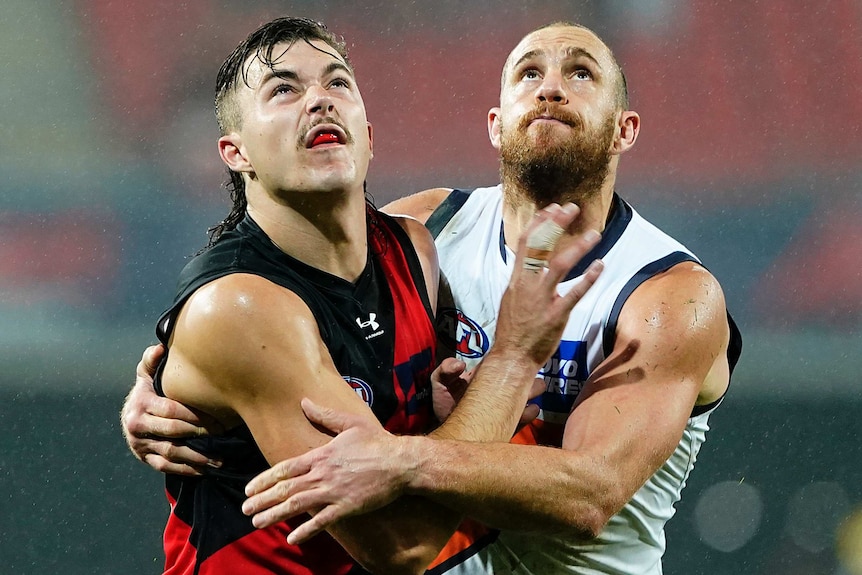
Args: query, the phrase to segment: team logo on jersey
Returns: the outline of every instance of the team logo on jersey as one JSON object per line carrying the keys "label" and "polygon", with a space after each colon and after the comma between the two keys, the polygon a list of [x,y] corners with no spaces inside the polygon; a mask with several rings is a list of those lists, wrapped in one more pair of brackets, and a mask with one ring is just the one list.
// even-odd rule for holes
{"label": "team logo on jersey", "polygon": [[383,330],[379,329],[380,325],[376,320],[377,314],[370,311],[368,321],[363,321],[363,319],[358,317],[355,320],[357,324],[361,329],[365,330],[370,328],[372,332],[364,337],[368,340],[383,334]]}
{"label": "team logo on jersey", "polygon": [[580,341],[569,341],[563,340],[552,356],[540,370],[539,375],[544,378],[547,387],[539,402],[546,416],[550,413],[562,414],[567,416],[571,411],[584,383],[589,376],[586,360],[586,342]]}
{"label": "team logo on jersey", "polygon": [[455,308],[444,308],[438,311],[437,330],[439,341],[450,350],[456,352],[460,358],[480,358],[487,352],[490,345],[488,336],[485,332],[477,323]]}
{"label": "team logo on jersey", "polygon": [[348,376],[343,376],[345,380],[362,400],[370,407],[373,403],[373,391],[370,385],[364,381],[360,379]]}

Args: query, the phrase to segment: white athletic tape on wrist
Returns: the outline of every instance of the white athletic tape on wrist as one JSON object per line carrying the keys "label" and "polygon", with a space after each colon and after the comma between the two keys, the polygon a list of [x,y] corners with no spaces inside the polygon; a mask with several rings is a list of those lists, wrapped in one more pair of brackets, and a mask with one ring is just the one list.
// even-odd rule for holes
{"label": "white athletic tape on wrist", "polygon": [[523,266],[525,269],[534,270],[541,269],[547,267],[550,256],[557,242],[565,230],[551,219],[546,219],[527,237],[527,251]]}

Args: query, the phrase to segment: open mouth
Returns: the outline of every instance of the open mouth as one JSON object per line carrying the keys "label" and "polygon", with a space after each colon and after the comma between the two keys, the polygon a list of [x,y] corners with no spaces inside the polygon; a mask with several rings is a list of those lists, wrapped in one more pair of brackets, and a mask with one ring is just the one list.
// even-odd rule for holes
{"label": "open mouth", "polygon": [[306,148],[314,148],[320,146],[335,144],[343,145],[348,142],[345,132],[338,126],[331,124],[321,124],[311,129],[307,134],[305,140],[305,144]]}

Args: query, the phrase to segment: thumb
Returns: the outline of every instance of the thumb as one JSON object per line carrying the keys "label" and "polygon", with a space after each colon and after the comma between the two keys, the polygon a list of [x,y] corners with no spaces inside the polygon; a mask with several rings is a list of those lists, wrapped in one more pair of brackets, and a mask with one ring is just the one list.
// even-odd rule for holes
{"label": "thumb", "polygon": [[322,406],[307,398],[301,399],[301,407],[306,417],[311,423],[332,435],[336,435],[357,424],[352,418],[350,414],[327,407]]}
{"label": "thumb", "polygon": [[137,367],[137,375],[141,377],[147,377],[151,378],[154,376],[158,366],[165,352],[165,348],[163,344],[158,344],[156,345],[150,346],[145,350]]}
{"label": "thumb", "polygon": [[437,374],[438,380],[441,384],[445,385],[451,382],[457,381],[466,368],[466,362],[452,358],[445,358],[438,367]]}

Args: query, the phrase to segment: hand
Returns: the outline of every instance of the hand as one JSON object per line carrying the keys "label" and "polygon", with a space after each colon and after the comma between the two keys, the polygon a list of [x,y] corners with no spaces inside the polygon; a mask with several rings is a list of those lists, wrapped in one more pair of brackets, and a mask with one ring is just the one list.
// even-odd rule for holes
{"label": "hand", "polygon": [[156,394],[153,385],[153,377],[165,350],[163,345],[147,347],[137,367],[135,384],[127,397],[121,412],[121,420],[124,436],[130,449],[136,457],[157,471],[190,476],[201,475],[204,466],[217,467],[221,464],[173,440],[204,435],[221,431],[215,422],[207,421],[180,403]]}
{"label": "hand", "polygon": [[402,464],[406,458],[400,451],[399,439],[385,430],[377,423],[358,416],[322,407],[307,399],[303,399],[301,405],[306,417],[314,424],[337,435],[333,440],[302,455],[281,462],[254,478],[246,487],[248,498],[241,507],[244,514],[253,516],[253,524],[260,529],[305,513],[316,513],[311,519],[300,525],[287,536],[287,543],[296,545],[301,544],[339,520],[351,516],[375,510],[395,500],[403,491],[406,481]]}
{"label": "hand", "polygon": [[[526,359],[538,368],[546,362],[558,345],[572,309],[599,277],[603,266],[600,260],[593,261],[583,275],[578,278],[570,290],[561,296],[558,292],[558,285],[566,275],[599,241],[600,235],[593,229],[575,238],[571,233],[571,228],[580,211],[573,203],[562,207],[552,204],[537,213],[527,231],[520,238],[512,277],[501,302],[496,329],[494,346],[507,357]],[[541,259],[546,260],[545,267],[531,265],[527,260],[527,242],[537,231],[547,227],[550,220],[565,232],[559,242],[549,244]]]}
{"label": "hand", "polygon": [[467,365],[462,361],[451,358],[445,358],[433,372],[431,376],[432,398],[433,410],[437,419],[441,423],[446,420],[462,397],[473,375],[473,371],[465,371]]}

